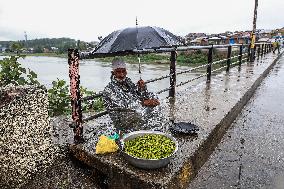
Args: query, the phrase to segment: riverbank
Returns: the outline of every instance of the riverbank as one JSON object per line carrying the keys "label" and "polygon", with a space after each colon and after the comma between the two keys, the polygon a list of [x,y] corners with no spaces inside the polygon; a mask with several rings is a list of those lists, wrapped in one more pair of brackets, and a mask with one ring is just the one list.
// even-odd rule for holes
{"label": "riverbank", "polygon": [[[140,57],[141,63],[169,63],[169,61],[170,55],[164,54],[163,55],[159,54],[151,54],[147,55],[141,55]],[[39,56],[50,57],[54,57],[67,58],[67,54],[48,53],[20,53],[21,55],[28,56]],[[127,55],[129,56],[122,57],[124,58],[126,62],[131,63],[138,63],[138,55]],[[93,59],[102,62],[111,62],[113,58],[114,57],[107,57],[103,58],[97,58]],[[15,56],[20,54],[12,53],[0,53],[0,56]],[[88,60],[87,58],[86,60]]]}

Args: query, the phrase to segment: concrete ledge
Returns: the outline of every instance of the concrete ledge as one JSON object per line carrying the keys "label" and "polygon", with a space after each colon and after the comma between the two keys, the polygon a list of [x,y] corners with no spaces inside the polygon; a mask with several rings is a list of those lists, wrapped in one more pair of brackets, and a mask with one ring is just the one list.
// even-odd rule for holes
{"label": "concrete ledge", "polygon": [[200,168],[206,161],[217,145],[228,128],[238,115],[241,110],[253,94],[260,83],[277,61],[280,56],[270,53],[252,63],[244,63],[241,68],[236,67],[231,68],[229,72],[222,72],[213,76],[210,83],[202,82],[195,86],[190,87],[184,91],[177,94],[174,102],[165,102],[164,107],[164,111],[169,115],[174,115],[176,121],[181,121],[192,122],[199,126],[200,130],[197,136],[183,136],[177,135],[175,136],[179,143],[179,151],[167,167],[156,170],[146,170],[138,169],[128,164],[119,153],[108,155],[96,156],[94,150],[96,142],[95,138],[100,134],[100,130],[106,128],[109,123],[107,116],[86,124],[85,127],[86,138],[87,142],[83,144],[70,146],[71,152],[76,158],[93,167],[100,172],[108,177],[109,183],[109,188],[186,188],[191,179],[194,177]]}
{"label": "concrete ledge", "polygon": [[7,86],[0,89],[0,167],[0,188],[19,188],[31,179],[35,173],[46,170],[46,169],[51,163],[54,157],[53,153],[55,150],[50,137],[51,128],[49,124],[48,109],[48,98],[46,88],[39,86]]}

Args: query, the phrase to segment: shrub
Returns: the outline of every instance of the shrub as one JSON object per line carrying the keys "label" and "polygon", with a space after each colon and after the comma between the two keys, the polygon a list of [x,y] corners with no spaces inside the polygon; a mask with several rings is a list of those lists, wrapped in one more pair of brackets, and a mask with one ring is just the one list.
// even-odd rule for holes
{"label": "shrub", "polygon": [[18,85],[32,85],[36,84],[39,85],[39,83],[37,80],[37,74],[29,69],[28,68],[28,72],[25,68],[21,67],[21,65],[18,61],[18,58],[24,58],[25,56],[20,55],[18,56],[13,56],[0,60],[0,64],[1,68],[0,73],[0,87],[3,86],[5,86],[9,84]]}
{"label": "shrub", "polygon": [[[53,81],[52,84],[52,88],[48,90],[49,104],[49,112],[50,116],[56,116],[64,114],[66,115],[70,115],[71,113],[71,103],[70,96],[69,87],[64,80],[59,80],[57,77],[57,81]],[[98,99],[93,99],[86,103],[82,103],[82,110],[83,112],[94,111],[100,111],[104,109],[103,102],[101,98],[96,98]],[[81,96],[82,98],[86,96],[94,95],[95,93],[92,91],[90,91],[85,88],[81,86],[80,88]]]}
{"label": "shrub", "polygon": [[52,84],[52,88],[48,90],[48,94],[49,104],[48,109],[50,117],[51,116],[57,116],[63,114],[69,114],[71,113],[70,102],[70,98],[68,86],[66,85],[66,81],[62,80],[59,80],[57,77],[57,81],[53,81]]}
{"label": "shrub", "polygon": [[[18,86],[19,85],[41,85],[37,80],[37,74],[29,69],[22,68],[20,63],[18,62],[18,58],[23,58],[26,56],[20,55],[16,56],[13,56],[0,60],[0,87],[2,87],[11,84]],[[52,88],[48,90],[48,98],[49,102],[48,109],[50,116],[56,116],[64,114],[66,115],[71,113],[70,96],[69,87],[66,83],[66,81],[57,79],[57,81],[52,81]],[[82,109],[84,112],[89,111],[100,111],[104,109],[102,98],[92,99],[89,103],[82,103]],[[88,91],[86,88],[82,87],[80,89],[82,97],[92,95],[95,93],[92,91]]]}

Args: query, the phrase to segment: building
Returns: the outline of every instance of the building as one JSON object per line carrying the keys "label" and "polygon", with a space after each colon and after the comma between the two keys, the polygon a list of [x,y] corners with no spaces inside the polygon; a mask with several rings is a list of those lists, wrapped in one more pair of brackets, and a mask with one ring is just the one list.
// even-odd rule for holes
{"label": "building", "polygon": [[208,45],[208,37],[198,37],[192,40],[187,44],[191,45],[198,46],[203,46]]}
{"label": "building", "polygon": [[[196,42],[200,43],[199,42],[199,40],[207,37],[208,36],[204,33],[190,33],[186,35],[185,38],[185,43],[188,44],[196,44]],[[197,41],[196,41],[193,40],[197,39]]]}

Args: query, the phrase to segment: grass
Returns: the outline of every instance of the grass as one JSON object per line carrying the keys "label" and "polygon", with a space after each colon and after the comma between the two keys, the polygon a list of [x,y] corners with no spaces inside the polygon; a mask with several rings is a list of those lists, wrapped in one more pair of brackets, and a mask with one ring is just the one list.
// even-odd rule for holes
{"label": "grass", "polygon": [[[182,52],[178,54],[177,59],[177,64],[184,65],[190,65],[203,64],[207,63],[207,53],[203,52],[196,52],[184,53]],[[170,62],[170,53],[164,53],[162,54],[146,54],[140,55],[140,59],[141,63],[158,63],[165,64],[165,63],[169,64]],[[129,63],[138,63],[138,55],[129,55],[123,57],[124,60]],[[107,57],[105,58],[99,58],[95,60],[97,60],[103,62],[111,62],[114,57]]]}
{"label": "grass", "polygon": [[[177,64],[182,65],[188,65],[193,66],[197,65],[206,64],[207,62],[208,56],[206,51],[197,50],[193,51],[181,52],[178,53],[177,60]],[[152,53],[150,54],[146,54],[140,55],[140,61],[141,63],[152,64],[169,64],[170,62],[170,53],[166,53],[156,54]],[[41,56],[54,57],[67,58],[67,54],[47,53],[21,53],[21,55],[32,56]],[[129,55],[122,57],[126,62],[131,63],[138,63],[138,55]],[[213,55],[213,61],[214,61],[226,58],[223,53],[219,53],[215,51]],[[110,62],[112,61],[114,57],[106,57],[104,58],[96,58],[95,60],[102,62]],[[7,56],[16,55],[15,53],[1,53],[0,56]],[[233,52],[232,55],[233,57]]]}
{"label": "grass", "polygon": [[[169,63],[170,55],[166,54],[143,54],[145,55],[140,55],[140,62],[143,63]],[[129,55],[122,57],[126,62],[131,63],[138,63],[138,55]],[[94,59],[103,62],[110,62],[112,61],[114,57],[107,57],[103,58],[98,58]]]}
{"label": "grass", "polygon": [[[177,57],[177,63],[182,65],[201,64],[207,63],[207,53],[203,52],[192,52],[190,53],[180,53]],[[140,55],[140,61],[141,63],[152,64],[169,64],[170,62],[170,53],[155,54],[151,53],[152,54],[146,54]],[[47,53],[21,53],[21,55],[32,56],[39,56],[54,57],[67,58],[67,54]],[[138,55],[128,55],[123,57],[124,60],[129,63],[138,63]],[[104,58],[96,58],[95,60],[102,62],[110,62],[112,61],[114,57],[106,57]],[[1,53],[0,55],[4,56],[8,56],[17,55],[14,53]]]}

